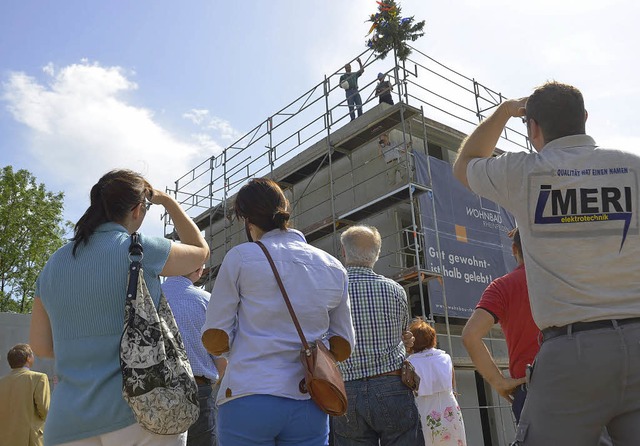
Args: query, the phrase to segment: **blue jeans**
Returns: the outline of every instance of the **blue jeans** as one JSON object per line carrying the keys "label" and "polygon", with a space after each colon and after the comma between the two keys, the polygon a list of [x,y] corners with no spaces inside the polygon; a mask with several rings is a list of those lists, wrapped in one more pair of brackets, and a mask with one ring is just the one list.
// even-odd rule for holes
{"label": "blue jeans", "polygon": [[198,384],[198,397],[200,409],[200,414],[198,420],[192,425],[188,431],[187,446],[217,446],[216,425],[217,410],[215,400],[220,385],[214,385]]}
{"label": "blue jeans", "polygon": [[422,437],[419,433],[419,417],[412,392],[402,383],[399,376],[384,376],[379,378],[363,379],[345,382],[348,401],[348,411],[344,416],[333,418],[332,423],[335,446],[369,445],[374,446],[409,446],[422,444]]}
{"label": "blue jeans", "polygon": [[347,103],[349,108],[349,112],[351,120],[355,119],[355,110],[357,107],[358,117],[362,116],[362,100],[357,88],[351,89],[346,90]]}
{"label": "blue jeans", "polygon": [[287,445],[296,446],[328,446],[328,416],[311,400],[297,400],[269,395],[250,395],[237,398],[220,405],[218,411],[218,438],[221,446],[247,446],[274,445],[283,446]]}

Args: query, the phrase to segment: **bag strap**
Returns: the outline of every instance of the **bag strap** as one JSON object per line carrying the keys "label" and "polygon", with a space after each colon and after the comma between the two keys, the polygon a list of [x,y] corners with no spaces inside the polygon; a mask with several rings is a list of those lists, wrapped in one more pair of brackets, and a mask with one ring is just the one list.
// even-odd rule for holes
{"label": "bag strap", "polygon": [[307,356],[311,356],[311,350],[302,330],[289,298],[282,281],[274,262],[266,247],[259,241],[254,242],[262,249],[270,265],[285,302],[294,324],[302,342],[305,353]]}
{"label": "bag strap", "polygon": [[139,239],[139,233],[135,232],[131,234],[131,243],[129,248],[129,252],[130,256],[133,255],[137,255],[142,256],[143,254],[143,248],[141,243]]}
{"label": "bag strap", "polygon": [[[139,239],[139,234],[135,232],[131,236],[131,241],[129,249],[129,254],[128,256],[130,261],[129,274],[129,278],[126,297],[127,301],[133,300],[136,298],[138,281],[139,279],[139,274],[141,267],[141,263],[143,256],[143,249]],[[134,259],[134,256],[139,257]]]}

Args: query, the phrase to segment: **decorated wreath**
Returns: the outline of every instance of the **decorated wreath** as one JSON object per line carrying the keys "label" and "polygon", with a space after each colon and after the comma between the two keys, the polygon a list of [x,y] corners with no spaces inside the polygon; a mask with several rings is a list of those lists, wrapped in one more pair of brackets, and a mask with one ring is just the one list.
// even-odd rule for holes
{"label": "decorated wreath", "polygon": [[383,0],[375,2],[378,4],[378,12],[371,15],[368,21],[372,23],[367,36],[373,35],[367,40],[367,46],[374,51],[379,59],[384,59],[391,50],[395,49],[398,58],[403,61],[407,59],[411,51],[406,42],[415,40],[424,35],[423,29],[425,24],[425,20],[418,22],[414,22],[414,16],[402,18],[400,5],[396,4],[395,0]]}

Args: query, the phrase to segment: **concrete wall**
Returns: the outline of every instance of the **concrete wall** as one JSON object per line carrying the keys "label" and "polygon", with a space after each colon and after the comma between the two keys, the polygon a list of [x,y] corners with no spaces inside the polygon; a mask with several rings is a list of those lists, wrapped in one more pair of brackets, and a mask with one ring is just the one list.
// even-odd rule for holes
{"label": "concrete wall", "polygon": [[[8,364],[6,357],[9,350],[15,345],[21,343],[29,343],[29,330],[31,318],[31,314],[0,313],[0,353],[2,357],[0,361],[0,376],[6,376],[11,370]],[[54,375],[53,360],[47,359],[43,359],[36,357],[33,370],[49,374],[50,381]]]}
{"label": "concrete wall", "polygon": [[[305,231],[320,222],[331,219],[333,210],[340,215],[367,204],[406,183],[388,184],[386,172],[389,167],[379,155],[377,139],[368,142],[352,152],[350,156],[342,157],[334,162],[331,169],[333,181],[333,208],[329,166],[324,166],[315,175],[310,176],[288,188],[285,193],[293,208],[291,223],[293,227]],[[220,264],[226,253],[224,246],[231,247],[247,240],[239,221],[217,220],[206,231],[207,238],[211,241],[212,255],[209,263],[213,266]],[[401,237],[394,237],[393,243],[385,237],[402,229],[397,223],[393,211],[371,219],[367,224],[376,225],[385,239],[382,257],[391,252],[400,252]],[[402,141],[402,133],[398,130],[391,130],[391,138],[397,141]],[[414,137],[414,147],[422,147],[423,141]],[[397,265],[401,263],[399,258],[390,263]],[[336,255],[332,246],[328,252]],[[404,214],[410,215],[410,211],[404,210]],[[390,225],[388,230],[380,227]],[[313,242],[318,246],[325,244]]]}

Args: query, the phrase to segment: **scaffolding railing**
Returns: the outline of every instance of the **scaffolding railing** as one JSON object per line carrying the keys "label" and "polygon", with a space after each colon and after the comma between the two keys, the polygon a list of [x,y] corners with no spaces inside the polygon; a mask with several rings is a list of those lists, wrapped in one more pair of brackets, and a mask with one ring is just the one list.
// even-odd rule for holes
{"label": "scaffolding railing", "polygon": [[[342,73],[341,68],[332,73],[284,107],[262,121],[219,154],[211,156],[176,180],[172,188],[167,188],[167,192],[173,194],[189,215],[194,217],[219,205],[224,208],[224,202],[230,198],[248,178],[266,175],[298,154],[312,144],[324,138],[335,127],[346,124],[349,116],[347,102],[339,83],[339,78]],[[394,68],[380,71],[389,73],[396,97],[409,105],[424,107],[424,116],[467,134],[478,122],[485,118],[489,111],[504,100],[505,96],[469,77],[463,75],[414,48],[411,57],[404,62],[396,62]],[[531,150],[525,131],[506,126],[498,145],[501,150]],[[361,86],[361,94],[366,97],[363,107],[369,106],[378,99],[364,92],[375,87],[374,80]],[[365,62],[365,69],[380,67],[383,63],[375,58],[372,52],[366,51],[357,57],[368,55]],[[169,216],[164,215],[165,235],[173,234],[173,226]]]}
{"label": "scaffolding railing", "polygon": [[[487,117],[493,109],[508,97],[480,83],[475,79],[462,74],[437,61],[419,50],[414,48],[409,58],[403,63],[400,72],[405,76],[400,80],[400,84],[405,86],[405,93],[410,104],[423,104],[425,109],[424,114],[430,118],[468,134],[474,129],[476,125]],[[498,144],[499,149],[506,151],[531,151],[532,149],[524,127],[520,129],[506,126]]]}

